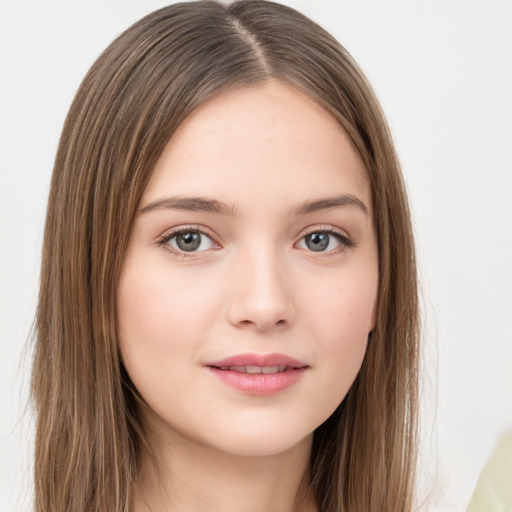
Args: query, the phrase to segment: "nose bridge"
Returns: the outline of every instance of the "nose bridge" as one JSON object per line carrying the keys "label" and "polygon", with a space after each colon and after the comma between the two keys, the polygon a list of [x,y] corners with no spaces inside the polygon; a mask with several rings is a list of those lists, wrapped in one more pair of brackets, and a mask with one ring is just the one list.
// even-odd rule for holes
{"label": "nose bridge", "polygon": [[286,271],[284,259],[275,246],[269,245],[258,244],[247,247],[238,254],[237,268],[232,277],[233,294],[229,314],[231,323],[241,326],[250,326],[262,330],[277,326],[289,325],[293,321],[295,312],[290,280],[290,275]]}

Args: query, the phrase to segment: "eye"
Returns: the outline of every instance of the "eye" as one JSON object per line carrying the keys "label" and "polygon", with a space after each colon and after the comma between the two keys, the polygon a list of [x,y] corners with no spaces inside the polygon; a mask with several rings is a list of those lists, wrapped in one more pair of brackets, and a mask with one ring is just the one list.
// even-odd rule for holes
{"label": "eye", "polygon": [[344,248],[351,247],[355,244],[347,237],[337,232],[325,230],[317,230],[306,235],[298,242],[298,247],[315,252],[328,252],[340,250]]}
{"label": "eye", "polygon": [[158,242],[159,245],[166,245],[171,252],[188,253],[204,251],[212,248],[216,245],[210,236],[198,229],[188,228],[173,232],[163,236]]}

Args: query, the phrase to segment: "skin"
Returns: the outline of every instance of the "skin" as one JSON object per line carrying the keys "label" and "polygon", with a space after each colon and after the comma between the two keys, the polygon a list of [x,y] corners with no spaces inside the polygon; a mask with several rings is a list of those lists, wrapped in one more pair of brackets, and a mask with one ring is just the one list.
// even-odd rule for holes
{"label": "skin", "polygon": [[[307,469],[314,429],[329,417],[343,399],[359,371],[365,353],[368,334],[374,326],[378,276],[377,248],[368,175],[343,128],[318,104],[289,85],[272,80],[263,86],[224,91],[192,113],[170,139],[145,190],[134,225],[118,289],[118,311],[122,359],[131,379],[148,406],[144,414],[149,443],[158,464],[158,471],[144,458],[142,476],[137,486],[135,510],[174,511],[276,511],[317,510],[307,493]],[[300,381],[282,391],[266,396],[252,395],[225,385],[204,364],[241,353],[283,353],[309,365]],[[165,200],[176,196],[214,199],[229,206],[221,213],[173,208]],[[182,251],[173,233],[177,228],[190,232],[204,231],[198,251]],[[349,203],[296,213],[306,202],[342,196],[350,197]],[[310,249],[304,236],[313,233],[327,233],[328,247],[321,251]]]}

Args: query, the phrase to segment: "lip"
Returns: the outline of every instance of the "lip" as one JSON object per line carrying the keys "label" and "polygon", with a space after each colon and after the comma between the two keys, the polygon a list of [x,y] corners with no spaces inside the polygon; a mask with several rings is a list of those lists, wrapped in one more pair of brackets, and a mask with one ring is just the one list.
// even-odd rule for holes
{"label": "lip", "polygon": [[269,367],[283,365],[293,368],[301,368],[306,367],[309,365],[298,360],[286,355],[277,353],[263,354],[246,353],[233,356],[220,360],[206,363],[206,366],[212,367],[241,366],[252,366]]}
{"label": "lip", "polygon": [[[270,395],[278,393],[297,383],[304,375],[309,366],[305,363],[286,355],[277,353],[267,354],[254,354],[248,353],[232,356],[224,359],[206,363],[205,367],[223,383],[239,391],[254,395]],[[286,366],[285,370],[277,373],[246,373],[225,369],[234,366],[244,366],[267,367]]]}

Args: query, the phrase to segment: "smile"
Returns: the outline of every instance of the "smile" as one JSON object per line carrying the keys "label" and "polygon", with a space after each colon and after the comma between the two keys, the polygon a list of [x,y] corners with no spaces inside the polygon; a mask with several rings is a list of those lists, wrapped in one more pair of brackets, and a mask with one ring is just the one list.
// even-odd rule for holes
{"label": "smile", "polygon": [[270,354],[266,355],[254,354],[243,354],[212,362],[206,365],[207,369],[224,384],[239,391],[252,395],[273,395],[285,390],[301,380],[309,366],[302,362],[282,354]]}
{"label": "smile", "polygon": [[279,373],[285,371],[291,367],[284,365],[280,365],[276,366],[266,366],[262,367],[258,366],[226,366],[220,367],[220,369],[226,371],[226,370],[240,373],[259,374],[272,374]]}

